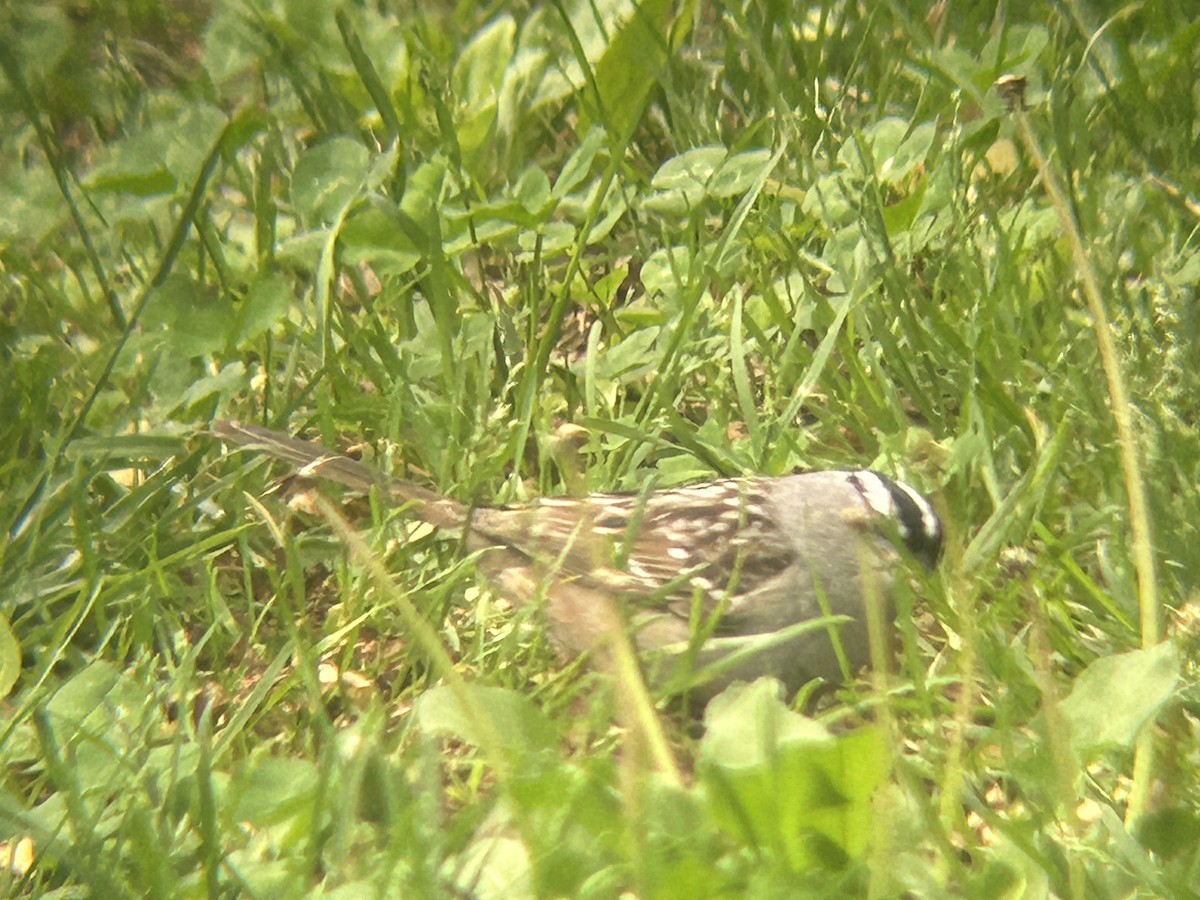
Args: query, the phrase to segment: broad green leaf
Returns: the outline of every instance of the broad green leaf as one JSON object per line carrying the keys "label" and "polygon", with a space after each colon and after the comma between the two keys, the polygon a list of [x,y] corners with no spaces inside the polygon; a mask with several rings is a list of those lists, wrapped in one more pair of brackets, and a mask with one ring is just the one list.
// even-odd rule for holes
{"label": "broad green leaf", "polygon": [[464,105],[469,114],[473,115],[483,108],[494,108],[498,89],[506,68],[513,57],[516,32],[516,23],[510,15],[502,14],[475,34],[463,50],[455,64],[451,77],[451,85],[456,100]]}
{"label": "broad green leaf", "polygon": [[[521,50],[517,63],[528,71],[533,87],[531,104],[534,108],[562,102],[577,91],[586,81],[581,65],[593,65],[606,51],[616,30],[633,12],[634,0],[591,0],[584,2],[573,1],[557,5],[548,4],[538,8],[525,21],[521,35]],[[577,41],[583,56],[572,52],[573,39]],[[563,12],[569,20],[564,25]],[[539,70],[531,68],[536,64]]]}
{"label": "broad green leaf", "polygon": [[201,61],[208,76],[218,86],[241,75],[258,64],[260,54],[264,48],[264,43],[243,11],[235,7],[221,5],[216,7],[203,37]]}
{"label": "broad green leaf", "polygon": [[553,195],[555,199],[561,199],[582,183],[590,171],[594,161],[605,143],[605,134],[602,129],[595,127],[587,132],[567,161],[554,184]]}
{"label": "broad green leaf", "polygon": [[0,242],[25,240],[40,241],[60,228],[66,219],[68,211],[51,173],[46,169],[39,168],[8,173],[0,171],[0,191],[6,198],[6,202],[0,205]]}
{"label": "broad green leaf", "polygon": [[[165,150],[164,165],[177,183],[188,187],[197,176],[203,163],[211,151],[214,143],[230,120],[220,109],[207,104],[194,104],[184,108],[168,129],[169,137]],[[259,126],[258,117],[253,114],[241,118],[236,125],[239,133],[231,137],[235,146],[239,145],[249,138]]]}
{"label": "broad green leaf", "polygon": [[1070,726],[1072,747],[1081,754],[1111,746],[1130,748],[1142,728],[1155,717],[1173,694],[1181,675],[1181,661],[1178,649],[1172,641],[1165,641],[1154,647],[1096,659],[1076,678],[1070,695],[1061,702],[1061,709]]}
{"label": "broad green leaf", "polygon": [[736,686],[722,693],[709,704],[705,716],[706,732],[700,746],[700,761],[707,765],[715,765],[730,771],[761,769],[777,758],[781,748],[786,745],[829,748],[834,745],[835,738],[816,721],[792,712],[781,702],[781,686],[774,679],[763,678],[749,685]]}
{"label": "broad green leaf", "polygon": [[396,209],[389,199],[377,198],[378,202],[373,203],[370,207],[360,208],[347,218],[338,235],[338,242],[342,250],[342,260],[347,264],[366,264],[382,274],[400,275],[410,271],[419,261],[421,257],[410,238],[398,227],[394,216],[388,215],[387,208]]}
{"label": "broad green leaf", "polygon": [[216,351],[225,346],[230,327],[229,309],[226,303],[207,293],[190,278],[182,274],[173,274],[154,290],[143,314],[143,323],[148,329],[153,326],[159,327],[165,342],[180,356],[186,358],[202,356]]}
{"label": "broad green leaf", "polygon": [[655,174],[651,182],[652,193],[642,202],[645,208],[655,212],[672,215],[685,215],[698,207],[705,197],[709,181],[727,157],[727,149],[721,146],[705,146],[691,149],[666,161]]}
{"label": "broad green leaf", "polygon": [[[595,355],[590,361],[596,379],[601,382],[615,381],[621,384],[641,378],[655,367],[658,354],[653,350],[661,329],[648,324],[633,332],[625,339],[605,348]],[[585,362],[581,360],[575,365],[581,372]]]}
{"label": "broad green leaf", "polygon": [[318,787],[319,779],[316,767],[310,760],[286,757],[262,756],[254,766],[237,779],[237,801],[235,814],[238,821],[245,821],[256,827],[264,827],[280,823],[311,807],[312,799]]}
{"label": "broad green leaf", "polygon": [[0,701],[8,695],[20,674],[22,656],[20,644],[16,637],[6,616],[0,614]]}
{"label": "broad green leaf", "polygon": [[739,197],[755,186],[775,165],[775,156],[771,150],[764,148],[739,152],[727,157],[709,179],[706,188],[706,192],[710,197],[720,198]]}
{"label": "broad green leaf", "polygon": [[839,868],[864,854],[871,832],[871,798],[886,778],[892,761],[881,729],[867,727],[836,737],[818,723],[792,711],[781,701],[782,688],[776,680],[765,678],[748,685],[733,687],[712,702],[706,715],[706,733],[700,747],[698,773],[709,794],[713,814],[722,827],[738,839],[780,854],[794,869]]}
{"label": "broad green leaf", "polygon": [[468,160],[493,150],[498,106],[507,68],[513,58],[516,25],[511,16],[503,15],[476,33],[456,63],[451,78],[453,97],[457,104],[454,130],[458,148]]}
{"label": "broad green leaf", "polygon": [[[886,207],[882,211],[883,223],[889,237],[894,240],[905,235],[913,224],[916,216],[923,204],[925,191],[923,183],[900,200]],[[905,244],[906,249],[910,252],[914,249],[910,244]]]}
{"label": "broad green leaf", "polygon": [[46,708],[51,715],[73,722],[81,722],[98,709],[120,679],[120,672],[110,662],[96,661],[85,667],[67,681],[47,703]]}
{"label": "broad green leaf", "polygon": [[[158,121],[146,129],[107,146],[98,163],[88,174],[83,183],[96,192],[121,193],[147,197],[174,191],[178,187],[189,189],[212,150],[214,142],[231,123],[220,109],[205,103],[161,111],[170,121]],[[252,110],[240,115],[225,138],[227,152],[245,142],[261,125],[261,117]],[[132,216],[128,210],[122,210],[129,219],[140,220],[140,207],[134,206]]]}
{"label": "broad green leaf", "polygon": [[173,137],[173,129],[160,125],[108,147],[105,158],[89,172],[84,181],[85,185],[96,192],[130,193],[139,196],[147,196],[171,192],[176,188],[176,181],[166,164],[166,156]]}
{"label": "broad green leaf", "polygon": [[59,688],[46,704],[48,729],[38,732],[42,740],[56,742],[61,757],[69,746],[76,788],[82,792],[95,791],[106,794],[119,790],[129,782],[128,753],[138,744],[140,729],[157,715],[157,698],[152,695],[153,686],[131,673],[122,672],[110,662],[98,661],[88,665]]}
{"label": "broad green leaf", "polygon": [[1193,285],[1200,282],[1200,253],[1188,253],[1173,261],[1172,271],[1165,274],[1165,279],[1168,284],[1176,287]]}
{"label": "broad green leaf", "polygon": [[291,179],[291,196],[297,211],[308,225],[331,224],[344,207],[361,189],[371,164],[370,153],[361,143],[348,137],[338,136],[310,148],[298,160]]}
{"label": "broad green leaf", "polygon": [[53,73],[63,56],[77,46],[72,39],[74,30],[70,20],[74,11],[56,4],[34,3],[11,4],[20,9],[18,22],[7,19],[5,25],[14,25],[20,32],[4,36],[21,67],[23,76],[29,84],[40,87],[42,81]]}
{"label": "broad green leaf", "polygon": [[[241,362],[234,362],[223,366],[215,373],[197,378],[191,381],[181,393],[172,399],[181,408],[186,409],[214,395],[226,397],[236,394],[244,394],[246,389],[247,373],[245,364]],[[165,401],[169,398],[161,398]]]}
{"label": "broad green leaf", "polygon": [[515,187],[514,193],[524,208],[540,222],[547,216],[553,207],[550,182],[543,168],[535,166],[526,169],[521,175]]}
{"label": "broad green leaf", "polygon": [[291,283],[279,274],[265,274],[255,279],[243,299],[237,306],[231,337],[235,345],[240,347],[272,328],[287,316],[292,306],[296,302]]}
{"label": "broad green leaf", "polygon": [[802,213],[828,226],[839,225],[856,220],[861,200],[856,193],[849,190],[844,182],[846,178],[844,173],[840,171],[833,174],[820,176],[816,181],[805,193],[800,205]]}
{"label": "broad green leaf", "polygon": [[692,266],[698,263],[686,247],[677,246],[669,248],[656,250],[644,262],[640,275],[641,280],[648,295],[659,292],[669,297],[677,295],[681,285],[687,284],[692,276]]}
{"label": "broad green leaf", "polygon": [[919,125],[905,136],[899,146],[887,155],[877,152],[875,161],[879,179],[886,183],[895,184],[905,180],[914,169],[923,164],[928,154],[936,133],[935,125],[929,121]]}
{"label": "broad green leaf", "polygon": [[[585,129],[595,122],[605,125],[616,140],[624,143],[633,132],[641,118],[650,94],[667,62],[669,49],[666,25],[674,4],[671,0],[642,0],[634,6],[632,14],[617,26],[609,46],[595,66],[595,83],[600,95],[602,119],[594,114],[582,117]],[[592,98],[588,96],[584,108],[586,114]]]}
{"label": "broad green leaf", "polygon": [[574,226],[565,222],[551,222],[542,227],[537,233],[523,232],[518,237],[517,245],[528,252],[517,259],[533,262],[535,248],[542,256],[566,251],[574,245],[577,231]]}
{"label": "broad green leaf", "polygon": [[416,703],[416,713],[420,724],[427,733],[454,737],[478,747],[483,747],[492,731],[505,750],[530,751],[546,747],[554,741],[554,728],[543,713],[524,695],[508,689],[481,685],[467,685],[463,693],[445,686],[438,686],[423,694]]}

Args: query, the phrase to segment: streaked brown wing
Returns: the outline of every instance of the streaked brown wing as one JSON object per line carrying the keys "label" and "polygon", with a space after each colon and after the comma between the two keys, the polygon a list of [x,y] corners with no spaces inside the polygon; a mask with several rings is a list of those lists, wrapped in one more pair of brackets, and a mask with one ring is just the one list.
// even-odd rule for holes
{"label": "streaked brown wing", "polygon": [[579,499],[547,499],[526,508],[477,510],[472,528],[531,555],[553,576],[570,576],[586,586],[619,593],[636,603],[639,599],[687,618],[697,589],[701,591],[706,611],[723,601],[735,602],[766,579],[775,576],[795,560],[795,549],[769,524],[758,482],[728,480],[639,496],[598,494]]}

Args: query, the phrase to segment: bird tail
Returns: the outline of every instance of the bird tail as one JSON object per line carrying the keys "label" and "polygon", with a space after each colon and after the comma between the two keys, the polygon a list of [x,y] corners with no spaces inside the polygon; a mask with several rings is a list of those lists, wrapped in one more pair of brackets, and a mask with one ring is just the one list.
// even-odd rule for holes
{"label": "bird tail", "polygon": [[396,503],[413,503],[416,516],[440,528],[459,529],[466,523],[467,513],[463,504],[404,479],[385,475],[355,460],[327,449],[318,444],[295,438],[276,430],[219,419],[212,424],[212,433],[224,442],[262,452],[293,467],[301,477],[331,480],[357,491],[368,492],[375,487]]}

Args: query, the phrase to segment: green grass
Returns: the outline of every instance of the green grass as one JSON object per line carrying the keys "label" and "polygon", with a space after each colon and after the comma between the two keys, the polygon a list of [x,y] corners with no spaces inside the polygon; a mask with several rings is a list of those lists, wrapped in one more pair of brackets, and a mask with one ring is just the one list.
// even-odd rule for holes
{"label": "green grass", "polygon": [[[470,4],[309,3],[43,4],[19,0],[0,11],[0,521],[0,852],[32,839],[32,864],[0,872],[0,892],[21,896],[620,896],[1200,896],[1196,579],[1200,566],[1199,92],[1200,30],[1181,3],[1058,5],[1032,21],[928,4],[667,4],[664,0]],[[288,504],[271,469],[222,452],[204,430],[215,416],[260,421],[345,446],[361,440],[378,465],[477,504],[817,467],[876,466],[932,494],[949,530],[939,575],[901,596],[897,671],[846,690],[806,719],[762,685],[712,705],[703,737],[667,703],[651,718],[631,716],[627,683],[557,661],[536,610],[511,610],[488,591],[459,549],[372,502]],[[1006,73],[1027,79],[1027,111],[1011,113],[992,85]],[[586,430],[575,455],[565,423]]]}

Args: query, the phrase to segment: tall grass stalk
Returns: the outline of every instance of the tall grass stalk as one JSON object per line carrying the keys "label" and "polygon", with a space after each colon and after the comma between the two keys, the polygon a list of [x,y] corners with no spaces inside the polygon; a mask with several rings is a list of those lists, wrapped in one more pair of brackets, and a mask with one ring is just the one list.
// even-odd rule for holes
{"label": "tall grass stalk", "polygon": [[[1145,650],[1157,645],[1161,639],[1161,617],[1150,514],[1146,493],[1143,466],[1133,423],[1134,416],[1096,271],[1085,247],[1081,229],[1072,212],[1063,190],[1042,149],[1036,133],[1024,108],[1021,96],[1012,111],[1024,144],[1033,159],[1043,185],[1056,211],[1060,225],[1070,244],[1078,275],[1094,328],[1116,430],[1129,512],[1134,566],[1137,578],[1141,644]],[[1139,737],[1135,757],[1132,788],[1126,814],[1126,825],[1134,825],[1146,811],[1155,768],[1153,733],[1148,726]]]}

